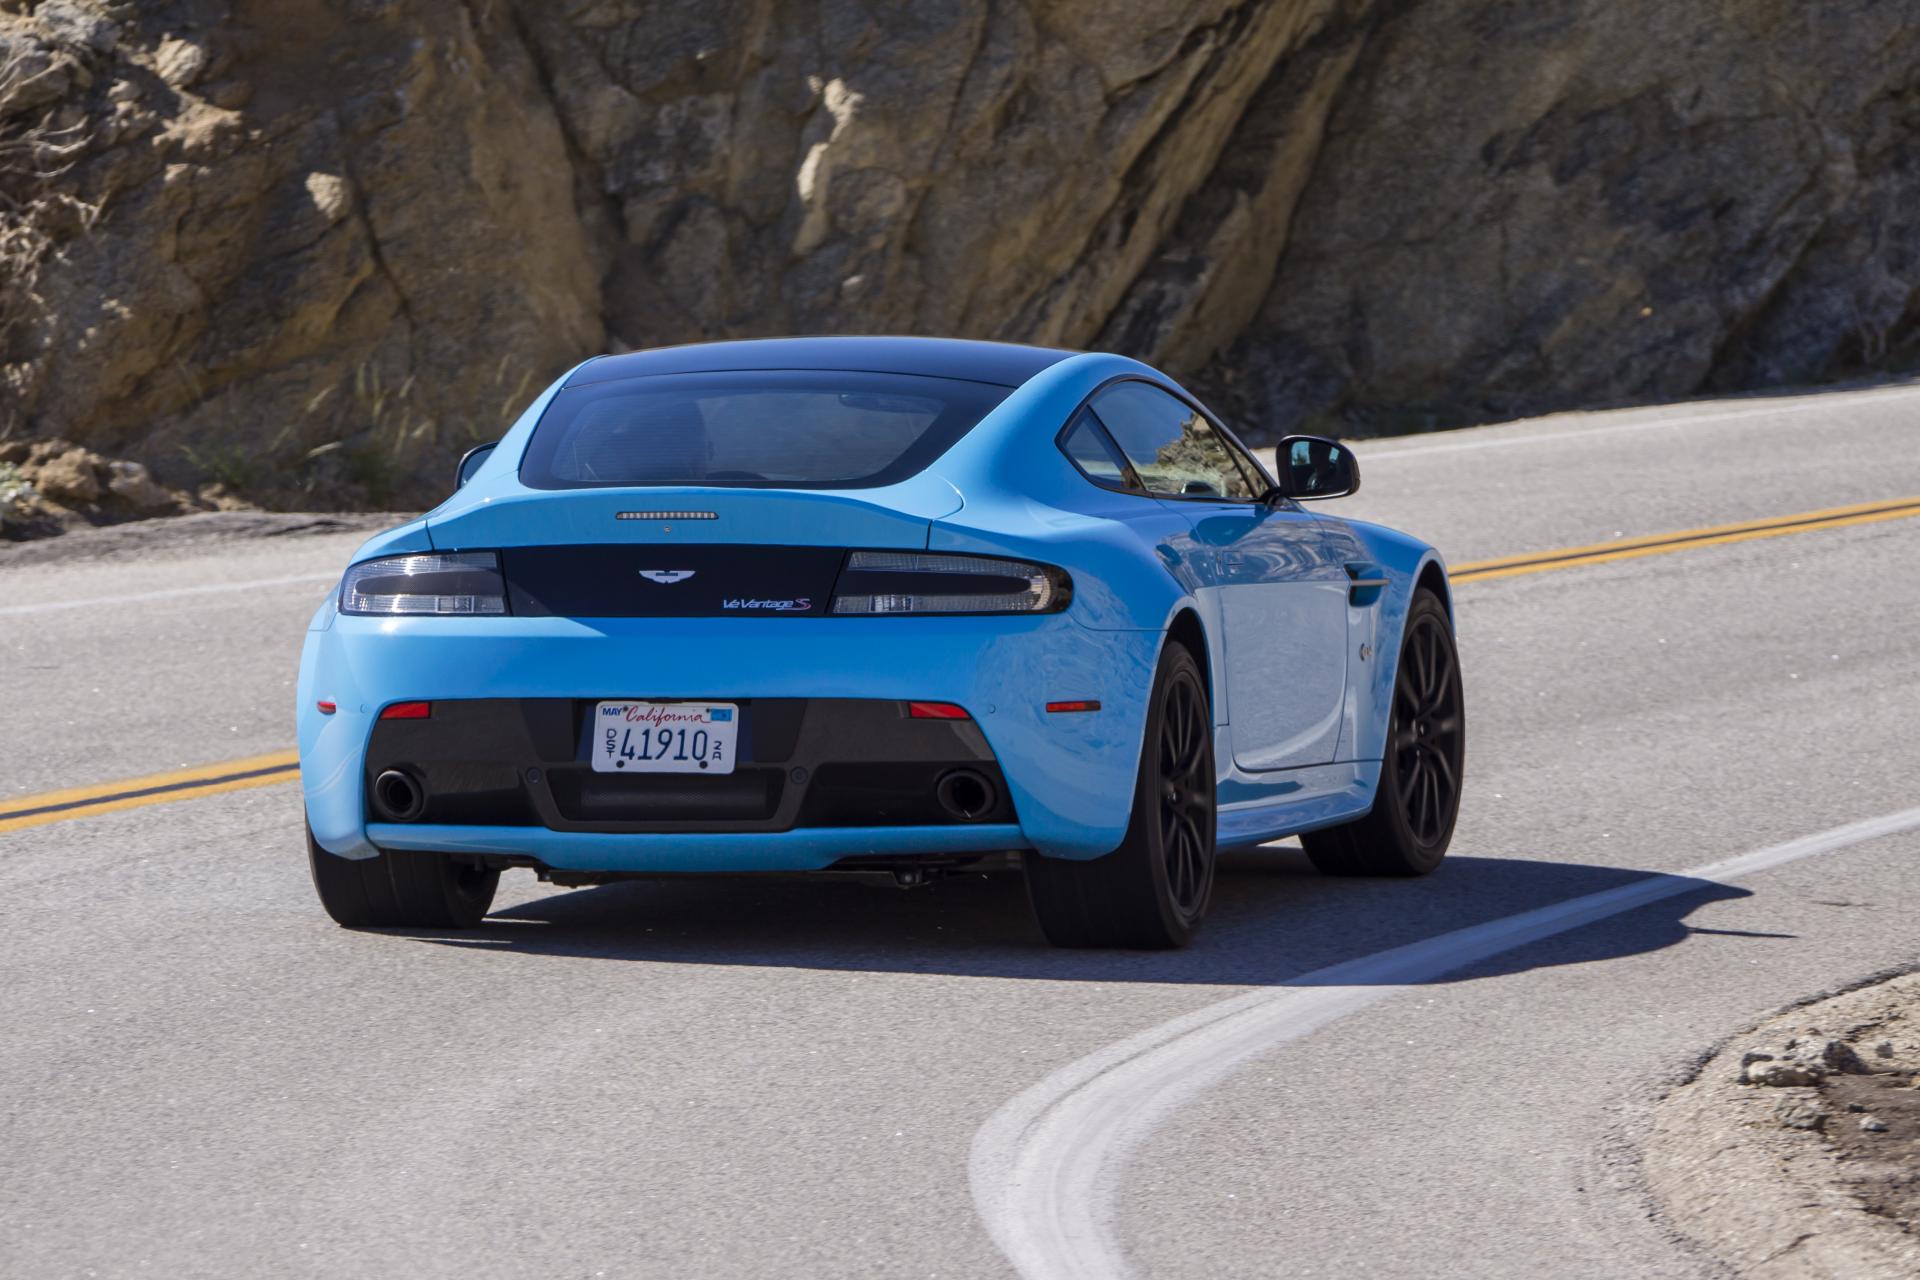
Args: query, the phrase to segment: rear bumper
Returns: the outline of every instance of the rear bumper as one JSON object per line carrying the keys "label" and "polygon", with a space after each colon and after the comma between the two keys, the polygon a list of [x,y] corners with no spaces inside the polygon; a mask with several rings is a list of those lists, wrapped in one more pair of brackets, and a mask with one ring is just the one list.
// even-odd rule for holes
{"label": "rear bumper", "polygon": [[970,854],[1025,848],[1028,843],[1017,824],[988,824],[956,826],[813,828],[757,833],[621,834],[566,832],[515,826],[470,826],[373,823],[367,829],[368,840],[377,848],[431,851],[528,858],[554,871],[650,873],[810,871],[823,869],[849,856]]}
{"label": "rear bumper", "polygon": [[[342,856],[370,856],[379,846],[524,856],[559,869],[586,871],[808,870],[857,855],[964,853],[1031,847],[1060,858],[1096,858],[1118,845],[1127,825],[1158,632],[1088,630],[1064,614],[1029,618],[738,618],[637,619],[332,617],[308,633],[297,697],[302,778],[309,821],[321,846]],[[391,701],[598,699],[939,700],[967,708],[1005,787],[1010,809],[973,824],[923,825],[829,812],[814,825],[775,830],[790,820],[710,821],[639,830],[537,810],[532,823],[503,823],[472,813],[455,822],[370,823],[366,786],[378,712]],[[1098,699],[1098,713],[1049,714],[1046,702]],[[324,698],[338,713],[323,716],[314,705]]]}
{"label": "rear bumper", "polygon": [[[590,763],[597,721],[593,699],[491,699],[436,700],[427,718],[375,721],[362,774],[373,820],[460,826],[540,827],[557,832],[617,834],[775,833],[811,828],[1009,824],[1016,819],[998,765],[974,721],[913,718],[905,702],[865,699],[737,699],[731,704],[738,733],[726,773],[597,773]],[[405,775],[425,798],[421,811],[397,816],[383,800],[376,779],[390,771]],[[971,779],[970,805],[957,812],[941,802],[941,783]]]}

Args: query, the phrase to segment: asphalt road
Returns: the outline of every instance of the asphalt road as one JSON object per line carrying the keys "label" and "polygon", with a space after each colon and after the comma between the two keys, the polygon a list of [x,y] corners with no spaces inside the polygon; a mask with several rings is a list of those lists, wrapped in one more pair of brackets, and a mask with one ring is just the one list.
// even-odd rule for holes
{"label": "asphalt road", "polygon": [[[1769,1008],[1918,958],[1920,518],[1905,517],[1462,584],[1457,602],[1469,697],[1469,789],[1452,857],[1434,877],[1403,884],[1324,880],[1286,847],[1232,854],[1205,934],[1183,954],[1050,952],[1029,922],[1017,877],[967,877],[909,893],[845,883],[718,879],[557,892],[510,874],[488,925],[469,935],[346,933],[323,918],[306,883],[296,788],[283,783],[0,832],[0,1275],[971,1276],[1047,1276],[1694,1277],[1714,1274],[1651,1210],[1637,1182],[1634,1141],[1654,1095],[1707,1045]],[[227,518],[0,550],[0,810],[28,796],[281,750],[290,745],[293,666],[306,616],[360,533]],[[1920,495],[1920,391],[1886,390],[1596,414],[1358,447],[1366,488],[1334,509],[1421,532],[1459,562]],[[1894,819],[1686,880],[1656,879],[1888,815]],[[1035,1243],[1032,1205],[1057,1203],[1076,1227]],[[1612,894],[1593,920],[1555,904]]]}

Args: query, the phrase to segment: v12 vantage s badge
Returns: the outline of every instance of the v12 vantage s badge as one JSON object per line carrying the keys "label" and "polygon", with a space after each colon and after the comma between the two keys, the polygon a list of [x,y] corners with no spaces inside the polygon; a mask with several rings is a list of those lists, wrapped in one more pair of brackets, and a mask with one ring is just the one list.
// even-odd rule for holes
{"label": "v12 vantage s badge", "polygon": [[811,611],[813,606],[811,598],[805,597],[778,599],[738,598],[723,598],[722,608],[728,610],[766,611],[773,612],[802,612]]}

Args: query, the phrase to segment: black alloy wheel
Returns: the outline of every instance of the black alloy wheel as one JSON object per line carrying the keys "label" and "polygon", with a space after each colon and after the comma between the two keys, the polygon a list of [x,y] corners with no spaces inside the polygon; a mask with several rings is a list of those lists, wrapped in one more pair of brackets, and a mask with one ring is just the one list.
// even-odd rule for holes
{"label": "black alloy wheel", "polygon": [[1464,719],[1457,658],[1446,620],[1427,610],[1411,621],[1395,686],[1394,712],[1389,749],[1395,757],[1395,779],[1401,805],[1414,838],[1424,849],[1446,844],[1458,809],[1464,747]]}
{"label": "black alloy wheel", "polygon": [[1450,843],[1460,804],[1465,758],[1465,710],[1458,652],[1451,621],[1437,595],[1424,589],[1416,591],[1404,627],[1382,768],[1372,810],[1361,819],[1301,835],[1302,845],[1316,868],[1327,874],[1358,876],[1410,876],[1426,874],[1440,865]]}
{"label": "black alloy wheel", "polygon": [[1215,879],[1215,763],[1211,707],[1203,677],[1192,655],[1176,640],[1165,643],[1152,686],[1128,830],[1117,850],[1089,861],[1052,858],[1029,852],[1024,857],[1030,900],[1044,934],[1052,944],[1067,947],[1163,949],[1187,945],[1207,911]]}
{"label": "black alloy wheel", "polygon": [[1210,893],[1213,869],[1214,785],[1210,716],[1197,680],[1179,679],[1170,682],[1162,711],[1159,737],[1161,854],[1173,905],[1187,918],[1197,918]]}

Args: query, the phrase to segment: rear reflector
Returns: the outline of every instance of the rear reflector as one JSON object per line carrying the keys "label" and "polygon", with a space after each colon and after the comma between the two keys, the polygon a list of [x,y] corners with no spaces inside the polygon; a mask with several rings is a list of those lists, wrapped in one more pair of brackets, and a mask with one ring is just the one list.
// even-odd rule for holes
{"label": "rear reflector", "polygon": [[316,704],[319,711],[323,714],[330,715],[335,714],[337,710],[337,706],[335,702],[328,700],[319,700]]}
{"label": "rear reflector", "polygon": [[423,701],[392,703],[381,712],[381,720],[402,719],[421,719],[430,718],[431,703]]}
{"label": "rear reflector", "polygon": [[967,720],[971,717],[964,709],[954,704],[947,703],[914,701],[908,703],[910,718],[946,720]]}
{"label": "rear reflector", "polygon": [[1097,700],[1048,701],[1045,708],[1048,713],[1096,712],[1101,709],[1101,703]]}

